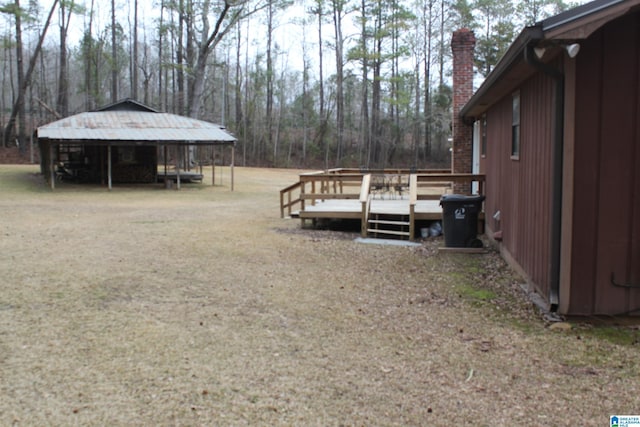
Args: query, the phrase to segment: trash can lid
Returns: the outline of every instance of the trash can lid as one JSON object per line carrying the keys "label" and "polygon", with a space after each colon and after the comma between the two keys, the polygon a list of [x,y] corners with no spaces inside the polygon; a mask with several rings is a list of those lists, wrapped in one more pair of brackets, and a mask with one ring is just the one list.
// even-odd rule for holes
{"label": "trash can lid", "polygon": [[468,203],[481,202],[485,200],[485,195],[469,195],[451,194],[441,195],[440,204],[444,202],[451,202],[455,203],[459,202],[464,203]]}

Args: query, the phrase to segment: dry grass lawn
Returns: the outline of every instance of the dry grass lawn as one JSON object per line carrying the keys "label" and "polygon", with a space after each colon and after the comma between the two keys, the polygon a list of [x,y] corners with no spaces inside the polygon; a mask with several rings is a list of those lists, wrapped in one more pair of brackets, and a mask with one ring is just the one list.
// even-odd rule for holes
{"label": "dry grass lawn", "polygon": [[51,192],[33,166],[0,165],[0,425],[40,426],[93,425],[197,425],[388,426],[447,425],[606,426],[612,414],[640,413],[640,374],[637,329],[575,325],[570,331],[550,329],[520,290],[519,279],[510,273],[496,254],[462,255],[437,253],[438,239],[415,248],[354,243],[352,234],[301,229],[299,221],[279,219],[278,190],[296,181],[297,171],[237,168],[235,193],[228,190],[228,169],[223,174],[223,186],[185,185],[181,191],[115,185],[114,190],[66,184]]}

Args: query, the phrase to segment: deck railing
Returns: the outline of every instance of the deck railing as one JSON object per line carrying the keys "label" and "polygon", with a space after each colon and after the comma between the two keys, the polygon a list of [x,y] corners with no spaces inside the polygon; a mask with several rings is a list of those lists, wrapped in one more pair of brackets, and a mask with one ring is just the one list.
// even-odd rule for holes
{"label": "deck railing", "polygon": [[363,179],[363,174],[359,173],[337,173],[330,172],[326,173],[312,173],[300,175],[300,183],[302,183],[301,194],[301,198],[303,202],[302,208],[304,209],[304,201],[309,200],[312,205],[316,205],[316,201],[321,201],[333,199],[359,199],[360,195],[360,189]]}
{"label": "deck railing", "polygon": [[[280,204],[281,218],[285,218],[285,212],[286,210],[287,216],[291,216],[293,211],[299,204],[302,205],[302,200],[300,197],[300,191],[302,186],[302,182],[298,182],[291,185],[280,191]],[[294,194],[298,194],[296,195],[294,199]]]}
{"label": "deck railing", "polygon": [[280,191],[280,203],[281,217],[290,216],[297,211],[304,211],[307,202],[314,206],[319,201],[335,199],[350,199],[357,200],[361,198],[363,180],[365,175],[357,172],[349,173],[337,169],[324,172],[314,172],[301,174],[299,177],[299,182],[287,187]]}

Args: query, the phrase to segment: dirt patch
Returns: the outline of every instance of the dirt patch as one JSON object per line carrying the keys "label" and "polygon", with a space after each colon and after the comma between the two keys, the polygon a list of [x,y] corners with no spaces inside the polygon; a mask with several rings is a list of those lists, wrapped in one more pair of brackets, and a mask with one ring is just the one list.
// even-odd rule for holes
{"label": "dirt patch", "polygon": [[[103,187],[61,183],[53,193],[37,179],[37,166],[2,166],[0,174],[0,324],[0,425],[361,425],[493,425],[496,419],[511,425],[606,425],[609,415],[637,411],[638,346],[587,333],[579,324],[568,330],[552,330],[522,292],[521,283],[494,252],[476,255],[444,254],[437,250],[442,240],[433,239],[416,248],[356,243],[351,234],[329,230],[302,230],[299,221],[279,219],[278,191],[295,181],[296,171],[237,168],[236,191],[209,183],[185,185],[181,191],[139,186],[115,186],[111,193]],[[221,169],[222,183],[228,183],[228,171]]]}

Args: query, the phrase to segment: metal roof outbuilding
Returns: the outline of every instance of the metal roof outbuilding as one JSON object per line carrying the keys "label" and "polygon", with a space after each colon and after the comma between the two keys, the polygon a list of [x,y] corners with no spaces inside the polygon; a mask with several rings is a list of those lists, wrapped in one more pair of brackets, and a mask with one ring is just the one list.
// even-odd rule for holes
{"label": "metal roof outbuilding", "polygon": [[[111,147],[136,146],[152,146],[156,147],[179,146],[210,146],[219,145],[232,147],[231,162],[231,187],[233,191],[233,167],[236,138],[225,130],[223,126],[205,121],[168,113],[159,112],[132,99],[126,99],[94,111],[81,113],[38,127],[36,134],[40,146],[43,172],[52,189],[55,187],[55,174],[54,161],[56,148],[62,145],[75,144],[89,146],[103,146],[111,153]],[[108,168],[109,178],[109,189],[111,189],[111,165],[109,160]],[[110,153],[107,159],[112,159]]]}

